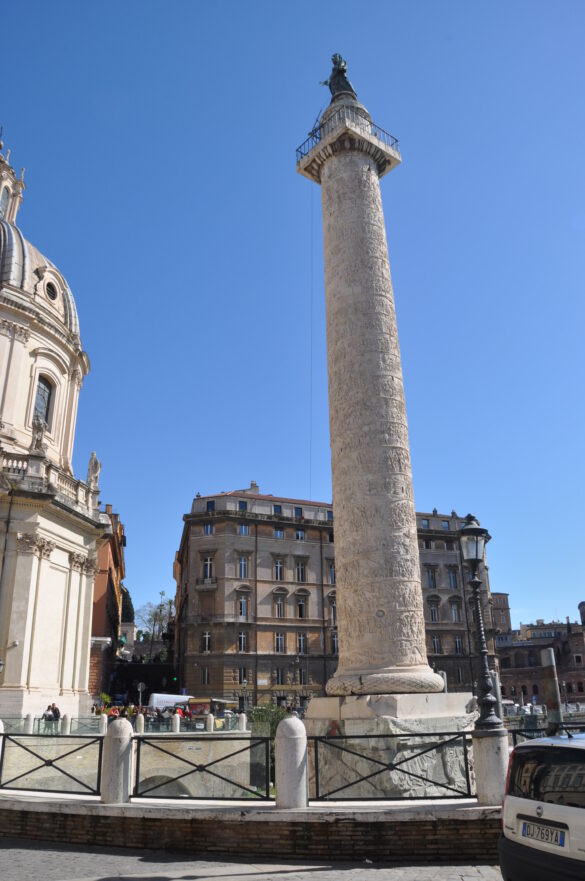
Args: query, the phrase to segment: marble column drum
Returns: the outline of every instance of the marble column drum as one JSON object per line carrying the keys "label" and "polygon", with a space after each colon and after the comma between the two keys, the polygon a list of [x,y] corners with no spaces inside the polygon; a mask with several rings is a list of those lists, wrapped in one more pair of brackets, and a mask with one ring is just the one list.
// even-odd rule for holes
{"label": "marble column drum", "polygon": [[415,693],[442,692],[443,681],[427,663],[416,523],[406,413],[395,310],[379,182],[380,162],[379,147],[363,120],[356,127],[342,117],[336,124],[340,109],[334,105],[324,115],[326,136],[314,148],[305,163],[315,181],[317,168],[322,190],[330,422],[339,645],[339,667],[325,687],[328,695]]}

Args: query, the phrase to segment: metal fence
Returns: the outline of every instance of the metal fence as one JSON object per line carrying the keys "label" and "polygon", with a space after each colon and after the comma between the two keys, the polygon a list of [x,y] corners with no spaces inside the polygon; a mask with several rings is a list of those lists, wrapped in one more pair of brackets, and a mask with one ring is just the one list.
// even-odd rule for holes
{"label": "metal fence", "polygon": [[237,800],[244,798],[267,800],[271,799],[270,774],[271,743],[269,737],[218,735],[209,734],[202,736],[195,735],[175,736],[136,736],[136,778],[134,798],[173,798]]}
{"label": "metal fence", "polygon": [[472,798],[473,794],[469,763],[470,734],[462,732],[400,734],[312,736],[308,738],[310,759],[310,797],[315,800],[355,801]]}
{"label": "metal fence", "polygon": [[69,794],[100,795],[100,789],[103,737],[74,736],[64,735],[57,737],[47,734],[3,734],[0,756],[0,789],[29,790]]}
{"label": "metal fence", "polygon": [[308,138],[296,149],[296,158],[297,162],[301,161],[325,135],[341,122],[349,122],[357,126],[379,140],[385,145],[400,155],[398,139],[371,121],[368,114],[356,107],[341,106],[336,112],[328,117],[325,122],[321,122],[310,132]]}

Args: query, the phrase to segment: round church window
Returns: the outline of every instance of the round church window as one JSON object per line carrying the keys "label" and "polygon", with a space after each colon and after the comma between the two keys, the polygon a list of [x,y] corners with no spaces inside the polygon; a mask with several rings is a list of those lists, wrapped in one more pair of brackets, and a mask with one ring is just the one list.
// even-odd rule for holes
{"label": "round church window", "polygon": [[53,283],[49,282],[46,286],[46,293],[50,300],[55,301],[58,295],[56,287]]}

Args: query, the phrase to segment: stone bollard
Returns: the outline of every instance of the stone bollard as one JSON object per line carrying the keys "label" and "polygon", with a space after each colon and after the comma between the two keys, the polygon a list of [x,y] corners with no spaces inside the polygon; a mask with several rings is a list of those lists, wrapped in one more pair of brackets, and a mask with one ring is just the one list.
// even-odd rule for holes
{"label": "stone bollard", "polygon": [[292,716],[281,721],[277,729],[275,741],[275,767],[276,807],[282,809],[299,809],[308,807],[308,757],[306,728],[298,717]]}
{"label": "stone bollard", "polygon": [[486,806],[500,806],[504,796],[509,756],[508,733],[504,727],[490,730],[477,730],[472,731],[473,759],[478,804]]}
{"label": "stone bollard", "polygon": [[238,731],[244,731],[244,733],[247,729],[247,718],[245,713],[241,713],[238,718]]}
{"label": "stone bollard", "polygon": [[145,729],[145,718],[143,714],[139,713],[136,717],[135,726],[135,730],[136,734],[143,734]]}
{"label": "stone bollard", "polygon": [[171,729],[172,733],[180,733],[180,724],[181,718],[178,714],[174,714],[171,718]]}
{"label": "stone bollard", "polygon": [[214,715],[210,713],[205,716],[205,728],[207,732],[214,733]]}
{"label": "stone bollard", "polygon": [[101,801],[106,804],[113,804],[129,802],[132,789],[133,756],[132,737],[133,733],[132,726],[128,720],[123,718],[112,721],[109,726],[103,742],[103,749],[101,783]]}
{"label": "stone bollard", "polygon": [[67,713],[62,717],[61,724],[61,732],[60,730],[61,735],[69,735],[71,731],[71,718]]}
{"label": "stone bollard", "polygon": [[34,730],[34,716],[31,712],[25,716],[24,731],[25,734],[33,734]]}
{"label": "stone bollard", "polygon": [[106,714],[101,714],[99,717],[99,734],[106,735],[108,728],[108,718]]}

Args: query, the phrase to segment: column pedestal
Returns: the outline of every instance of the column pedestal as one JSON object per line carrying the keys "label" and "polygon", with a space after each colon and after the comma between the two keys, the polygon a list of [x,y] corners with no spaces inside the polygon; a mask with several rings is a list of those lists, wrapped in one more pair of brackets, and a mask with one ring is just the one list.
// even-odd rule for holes
{"label": "column pedestal", "polygon": [[[470,743],[464,746],[461,738],[454,739],[447,736],[472,730],[477,714],[472,693],[431,693],[312,698],[305,721],[308,734],[328,739],[318,743],[318,784],[320,798],[330,793],[332,800],[336,799],[459,797],[468,790],[468,778],[474,791]],[[309,740],[310,797],[315,799],[317,791],[315,742]]]}

